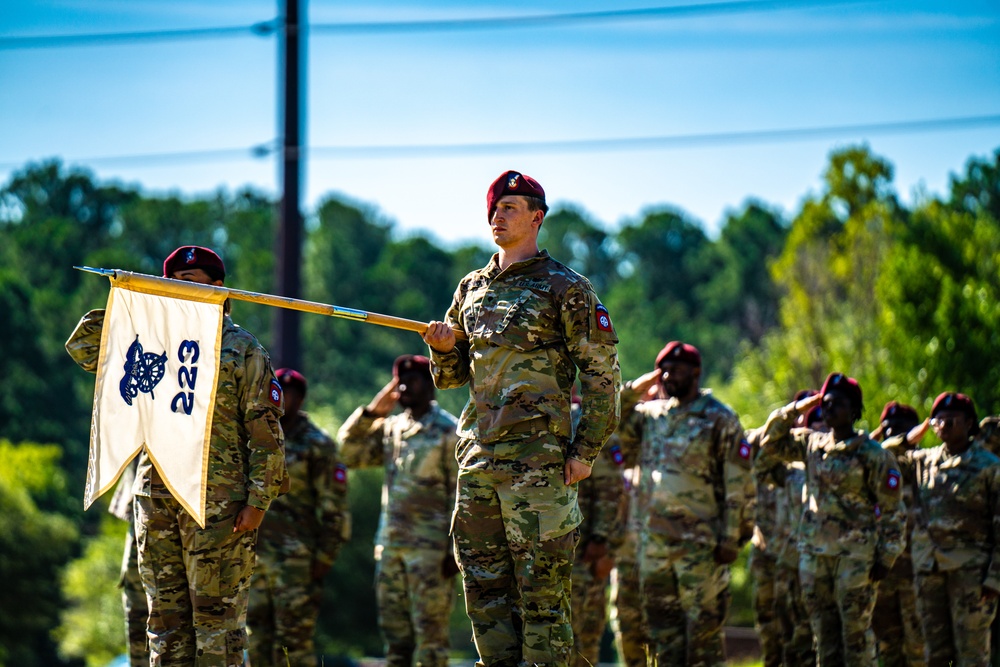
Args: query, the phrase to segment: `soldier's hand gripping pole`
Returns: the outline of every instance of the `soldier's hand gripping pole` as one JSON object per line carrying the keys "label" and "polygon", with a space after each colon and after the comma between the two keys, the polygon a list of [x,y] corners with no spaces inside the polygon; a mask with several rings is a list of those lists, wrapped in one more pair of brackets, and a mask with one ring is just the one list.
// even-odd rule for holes
{"label": "soldier's hand gripping pole", "polygon": [[[280,296],[234,289],[223,286],[213,286],[115,269],[84,267],[73,267],[80,270],[108,277],[113,285],[127,289],[133,287],[138,291],[151,294],[198,301],[221,302],[228,298],[362,322],[416,332],[422,335],[428,329],[428,323],[356,309]],[[455,330],[456,338],[465,339],[464,332]]]}

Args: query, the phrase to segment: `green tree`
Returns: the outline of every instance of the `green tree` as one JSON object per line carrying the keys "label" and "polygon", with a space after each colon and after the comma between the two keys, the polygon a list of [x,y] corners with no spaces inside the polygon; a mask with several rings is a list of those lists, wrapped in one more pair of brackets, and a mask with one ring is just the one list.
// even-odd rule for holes
{"label": "green tree", "polygon": [[26,443],[15,445],[7,440],[0,440],[0,581],[4,582],[0,592],[0,649],[0,664],[9,667],[45,667],[64,663],[57,655],[49,633],[57,624],[62,601],[58,581],[59,571],[71,555],[77,543],[77,530],[72,519],[57,512],[44,510],[39,505],[60,505],[65,494],[65,478],[58,466],[60,454],[59,447]]}
{"label": "green tree", "polygon": [[63,596],[67,603],[60,612],[60,623],[52,634],[58,643],[59,654],[64,657],[84,659],[87,667],[103,667],[125,651],[125,625],[121,591],[118,587],[126,524],[108,514],[104,514],[99,533],[86,541],[82,556],[70,562],[62,573],[61,588]]}

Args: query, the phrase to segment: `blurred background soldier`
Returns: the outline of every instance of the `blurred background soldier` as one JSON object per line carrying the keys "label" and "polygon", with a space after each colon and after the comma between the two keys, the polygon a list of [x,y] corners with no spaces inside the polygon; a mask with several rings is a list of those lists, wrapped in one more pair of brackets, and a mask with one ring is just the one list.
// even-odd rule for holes
{"label": "blurred background soldier", "polygon": [[[929,449],[915,449],[901,454],[903,466],[911,467],[916,486],[915,499],[919,509],[912,547],[920,616],[922,621],[928,666],[986,667],[990,660],[990,626],[996,615],[1000,584],[1000,459],[986,450],[973,439],[979,428],[975,406],[965,394],[946,392],[939,395],[932,406],[930,424],[943,444]],[[911,430],[908,437],[915,445],[927,432],[926,421],[921,427]]]}
{"label": "blurred background soldier", "polygon": [[289,664],[309,667],[317,664],[314,646],[314,634],[322,596],[323,578],[332,566],[341,546],[349,537],[349,517],[347,507],[347,469],[338,459],[336,443],[301,410],[307,391],[307,380],[300,372],[290,369],[280,369],[275,373],[284,391],[285,412],[280,421],[285,437],[285,458],[290,484],[289,492],[272,503],[266,520],[259,529],[257,556],[249,604],[250,656],[252,667],[277,667]]}
{"label": "blurred background soldier", "polygon": [[[1000,416],[986,416],[980,423],[980,429],[977,439],[986,450],[1000,457]],[[991,636],[991,667],[1000,667],[1000,614],[997,614],[992,625]]]}
{"label": "blurred background soldier", "polygon": [[[806,466],[801,460],[784,463],[784,470],[772,471],[773,478],[781,478],[776,505],[776,535],[777,569],[775,577],[775,614],[781,628],[782,642],[782,666],[787,667],[814,667],[817,661],[814,636],[802,592],[799,567],[800,559],[801,519],[806,506]],[[828,432],[828,428],[822,419],[821,407],[817,406],[800,416],[796,423],[797,427],[806,428],[818,432]],[[799,395],[803,398],[817,394],[813,389]]]}
{"label": "blurred background soldier", "polygon": [[[376,583],[380,628],[386,644],[387,667],[446,667],[448,660],[449,620],[455,596],[453,576],[457,573],[449,530],[454,503],[457,468],[455,457],[457,421],[437,405],[428,357],[405,354],[394,361],[393,378],[368,405],[357,409],[339,430],[343,458],[350,467],[385,466],[379,533],[376,538],[375,557],[377,562]],[[389,416],[397,401],[405,412]]]}
{"label": "blurred background soldier", "polygon": [[[619,431],[624,449],[639,448],[643,503],[647,505],[641,537],[639,557],[641,586],[646,618],[657,664],[663,667],[670,665],[724,665],[725,659],[722,630],[728,607],[729,564],[737,559],[751,480],[751,450],[735,412],[700,388],[701,356],[696,347],[676,341],[667,344],[656,358],[656,369],[627,384],[622,393],[622,425]],[[638,399],[659,382],[667,398],[638,403]]]}
{"label": "blurred background soldier", "polygon": [[[128,524],[119,581],[125,618],[126,641],[130,667],[149,667],[149,654],[147,636],[148,605],[138,568],[138,551],[136,542],[133,510],[134,484],[137,461],[132,461],[122,473],[109,506],[109,512]],[[96,373],[100,349],[100,342],[103,328],[104,310],[95,310],[86,314],[65,344],[68,353],[79,366],[90,373]]]}
{"label": "blurred background soldier", "polygon": [[[626,516],[625,481],[622,474],[623,454],[616,435],[612,435],[594,463],[591,476],[578,483],[578,495],[583,521],[580,525],[580,543],[577,549],[572,574],[572,622],[574,637],[574,664],[578,667],[598,665],[601,641],[607,621],[607,587],[610,573],[614,565],[614,554],[623,542]],[[574,396],[573,411],[574,425],[580,413],[578,399]]]}
{"label": "blurred background soldier", "polygon": [[[918,613],[911,550],[916,511],[913,494],[913,478],[909,467],[901,465],[902,481],[902,497],[907,513],[906,545],[887,576],[879,583],[875,610],[872,622],[882,667],[922,667],[926,665],[921,625]],[[911,406],[892,401],[884,406],[878,427],[871,436],[879,441],[899,459],[904,453],[913,449],[915,445],[907,442],[905,435],[920,423],[917,411]]]}
{"label": "blurred background soldier", "polygon": [[[877,659],[871,619],[874,608],[876,583],[886,576],[904,545],[905,517],[900,492],[901,476],[895,458],[863,432],[855,431],[854,424],[863,411],[862,390],[854,379],[835,372],[828,377],[819,394],[777,409],[769,418],[757,463],[766,468],[776,461],[805,461],[807,474],[808,504],[802,517],[800,577],[817,644],[819,665],[875,665]],[[793,428],[799,416],[820,403],[829,434]]]}

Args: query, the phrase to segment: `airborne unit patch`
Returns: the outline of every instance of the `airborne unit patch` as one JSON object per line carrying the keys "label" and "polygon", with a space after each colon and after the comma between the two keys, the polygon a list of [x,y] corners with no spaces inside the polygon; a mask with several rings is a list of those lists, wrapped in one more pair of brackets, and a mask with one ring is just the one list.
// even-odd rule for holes
{"label": "airborne unit patch", "polygon": [[607,308],[601,304],[598,304],[595,309],[596,319],[596,323],[599,330],[607,332],[613,332],[613,328]]}

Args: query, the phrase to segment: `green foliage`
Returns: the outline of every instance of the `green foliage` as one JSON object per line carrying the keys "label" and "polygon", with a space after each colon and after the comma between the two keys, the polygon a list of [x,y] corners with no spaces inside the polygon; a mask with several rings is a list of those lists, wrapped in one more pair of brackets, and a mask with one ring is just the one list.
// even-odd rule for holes
{"label": "green foliage", "polygon": [[[806,199],[787,223],[764,203],[752,200],[726,216],[717,239],[708,237],[701,224],[670,206],[654,206],[614,231],[572,206],[550,212],[541,230],[540,247],[589,278],[611,313],[620,338],[619,355],[626,380],[644,373],[666,341],[682,338],[703,350],[707,384],[739,412],[745,426],[756,426],[800,388],[819,385],[830,371],[840,370],[860,379],[866,398],[865,422],[873,424],[884,402],[896,398],[926,411],[937,392],[956,389],[973,395],[982,414],[1000,412],[1000,367],[991,362],[1000,341],[1000,153],[970,159],[945,196],[904,209],[893,192],[891,164],[862,145],[832,152],[821,192]],[[181,244],[210,245],[226,259],[229,286],[272,293],[275,273],[276,203],[251,190],[193,198],[142,195],[136,188],[96,182],[89,173],[52,162],[26,165],[0,192],[0,311],[10,313],[0,371],[8,380],[0,390],[0,438],[57,443],[46,447],[0,443],[0,578],[11,583],[0,595],[3,609],[26,608],[25,614],[0,616],[3,664],[60,664],[48,632],[64,609],[59,637],[65,657],[111,650],[111,622],[79,623],[90,614],[102,619],[118,614],[117,591],[102,580],[88,591],[80,582],[115,576],[120,545],[99,511],[82,514],[78,498],[84,482],[94,377],[75,367],[62,345],[82,313],[107,302],[107,282],[72,269],[85,264],[160,274],[164,256]],[[447,248],[422,235],[402,236],[372,207],[329,196],[308,219],[304,241],[303,296],[308,299],[425,321],[442,318],[460,278],[486,263],[495,248],[475,245]],[[417,334],[330,318],[302,316],[302,370],[310,380],[309,410],[330,430],[385,385],[395,356],[427,351]],[[380,471],[351,471],[354,535],[329,576],[317,640],[324,653],[379,654],[382,646],[376,630],[372,551],[381,482]],[[236,302],[233,318],[268,344],[274,311],[262,306]],[[94,536],[63,577],[67,607],[55,582],[61,566],[73,555],[78,530]],[[746,620],[745,577],[734,574],[734,618]],[[438,392],[441,405],[457,415],[467,399],[466,389]],[[467,651],[468,623],[459,609],[453,627],[458,655]]]}
{"label": "green foliage", "polygon": [[52,634],[58,643],[60,655],[69,658],[83,658],[88,667],[103,667],[125,650],[125,623],[121,591],[118,586],[127,524],[110,515],[104,514],[99,534],[87,540],[83,555],[68,564],[61,577],[62,592],[67,603],[60,614],[60,622]]}
{"label": "green foliage", "polygon": [[58,583],[58,572],[73,552],[77,542],[75,522],[62,514],[41,509],[39,503],[53,504],[53,498],[66,490],[59,485],[65,479],[56,466],[58,459],[58,448],[27,443],[16,445],[0,439],[0,581],[4,582],[0,590],[0,644],[0,665],[15,667],[46,667],[59,664],[49,633],[56,625],[62,601]]}

